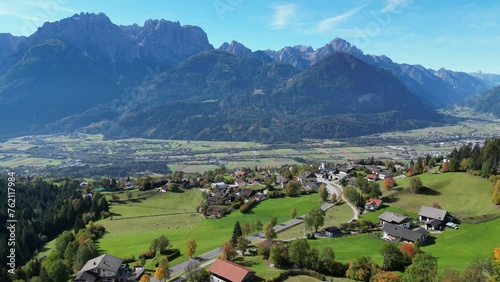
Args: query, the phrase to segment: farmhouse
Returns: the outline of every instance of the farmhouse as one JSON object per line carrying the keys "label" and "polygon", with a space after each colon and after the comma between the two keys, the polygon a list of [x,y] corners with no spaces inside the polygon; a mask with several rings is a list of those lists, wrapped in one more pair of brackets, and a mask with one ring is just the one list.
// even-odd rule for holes
{"label": "farmhouse", "polygon": [[428,230],[442,230],[447,222],[452,221],[452,217],[448,213],[446,210],[439,209],[431,207],[426,206],[422,206],[419,212],[419,221],[423,223],[425,228]]}
{"label": "farmhouse", "polygon": [[380,219],[380,225],[383,226],[388,223],[406,228],[410,228],[410,219],[406,216],[396,213],[388,211],[386,211],[377,217]]}
{"label": "farmhouse", "polygon": [[384,202],[380,199],[372,198],[371,197],[365,205],[365,210],[372,211],[378,210],[382,204]]}
{"label": "farmhouse", "polygon": [[216,259],[209,269],[210,275],[210,282],[244,282],[253,281],[255,276],[255,271],[252,270],[231,262],[219,259]]}
{"label": "farmhouse", "polygon": [[125,265],[122,265],[123,260],[117,257],[107,254],[105,254],[88,261],[78,273],[73,281],[77,282],[90,281],[90,282],[97,281],[124,281],[133,275]]}
{"label": "farmhouse", "polygon": [[416,231],[412,230],[399,226],[388,223],[385,223],[382,228],[384,233],[383,238],[394,241],[401,242],[415,243],[416,242],[422,242],[426,240],[429,234],[426,230],[420,230]]}

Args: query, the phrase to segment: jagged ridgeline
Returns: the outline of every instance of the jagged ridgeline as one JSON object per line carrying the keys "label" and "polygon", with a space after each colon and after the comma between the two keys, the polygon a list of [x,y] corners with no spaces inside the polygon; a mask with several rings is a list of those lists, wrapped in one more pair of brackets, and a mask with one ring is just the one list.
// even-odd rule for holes
{"label": "jagged ridgeline", "polygon": [[440,123],[440,118],[432,109],[488,89],[485,81],[467,74],[445,70],[434,71],[423,67],[395,63],[387,57],[367,55],[344,40],[337,38],[321,48],[315,50],[307,46],[287,47],[278,51],[253,51],[238,42],[225,43],[216,51],[209,42],[207,36],[201,28],[163,20],[147,20],[143,25],[117,26],[106,15],[81,13],[59,21],[45,24],[29,37],[16,37],[9,34],[1,34],[0,49],[0,137],[6,137],[26,134],[82,132],[101,133],[112,138],[135,137],[262,141],[295,141],[304,138],[330,138],[349,137],[385,131],[415,128]]}

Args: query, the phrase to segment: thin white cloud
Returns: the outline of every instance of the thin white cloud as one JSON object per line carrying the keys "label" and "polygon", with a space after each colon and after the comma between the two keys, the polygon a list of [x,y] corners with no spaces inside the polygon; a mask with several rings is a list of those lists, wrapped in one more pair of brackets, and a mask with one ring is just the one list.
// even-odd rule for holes
{"label": "thin white cloud", "polygon": [[384,8],[382,8],[381,12],[398,13],[400,9],[404,8],[410,5],[412,0],[387,0]]}
{"label": "thin white cloud", "polygon": [[338,24],[339,23],[344,21],[348,19],[353,16],[365,7],[365,5],[362,5],[362,6],[352,9],[342,14],[335,16],[322,20],[316,24],[316,29],[314,30],[321,33],[328,32],[329,32],[335,29]]}
{"label": "thin white cloud", "polygon": [[283,29],[287,27],[291,24],[297,13],[297,5],[292,3],[289,3],[285,4],[277,4],[270,7],[274,10],[272,20],[270,24],[271,28],[276,29]]}
{"label": "thin white cloud", "polygon": [[9,16],[20,18],[24,20],[27,20],[37,22],[43,22],[46,20],[44,19],[39,17],[33,16],[29,16],[9,9],[1,8],[0,9],[0,15]]}

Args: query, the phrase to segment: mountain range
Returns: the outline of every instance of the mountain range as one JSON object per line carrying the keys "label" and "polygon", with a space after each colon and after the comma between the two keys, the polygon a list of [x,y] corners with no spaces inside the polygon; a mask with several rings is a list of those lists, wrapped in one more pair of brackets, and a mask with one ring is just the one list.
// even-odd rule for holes
{"label": "mountain range", "polygon": [[287,141],[305,138],[340,138],[390,130],[414,128],[439,123],[441,119],[434,109],[488,90],[493,84],[478,76],[442,69],[435,71],[418,65],[396,64],[389,57],[367,55],[343,39],[336,38],[323,47],[316,50],[307,46],[286,47],[278,51],[254,51],[235,41],[224,43],[217,50],[209,43],[207,35],[201,28],[164,20],[148,20],[142,25],[116,26],[105,14],[81,13],[59,21],[44,24],[30,37],[19,37],[0,33],[0,89],[0,135],[5,137],[23,134],[81,131],[103,133],[110,138],[137,137],[218,140]]}

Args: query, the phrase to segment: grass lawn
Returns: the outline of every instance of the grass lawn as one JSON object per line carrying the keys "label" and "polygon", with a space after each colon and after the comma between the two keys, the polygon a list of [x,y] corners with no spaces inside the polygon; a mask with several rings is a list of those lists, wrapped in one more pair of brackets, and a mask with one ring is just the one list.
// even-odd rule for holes
{"label": "grass lawn", "polygon": [[381,264],[383,261],[380,251],[385,242],[380,239],[372,237],[366,234],[359,235],[355,235],[337,238],[333,238],[310,240],[308,241],[311,247],[317,247],[320,249],[325,246],[329,246],[333,248],[336,260],[341,262],[346,263],[362,256],[366,256],[371,257],[373,262]]}
{"label": "grass lawn", "polygon": [[[500,210],[491,203],[491,196],[490,192],[492,185],[488,180],[463,173],[445,173],[443,174],[424,174],[419,176],[425,186],[431,189],[428,194],[413,194],[404,190],[396,191],[383,192],[383,197],[393,197],[394,201],[390,206],[396,206],[408,211],[418,213],[422,205],[432,206],[435,201],[444,209],[447,210],[455,216],[461,218],[486,214],[500,213]],[[398,187],[408,187],[410,178],[404,179],[397,179],[397,183]]]}
{"label": "grass lawn", "polygon": [[252,256],[238,257],[235,262],[243,266],[251,269],[255,271],[257,276],[267,280],[280,274],[283,270],[272,268],[267,266],[267,260],[263,259],[261,255]]}
{"label": "grass lawn", "polygon": [[[329,208],[326,213],[324,227],[333,226],[337,226],[350,220],[353,216],[353,210],[345,203]],[[278,234],[278,239],[282,240],[287,239],[299,238],[304,236],[304,225],[303,223],[296,226],[290,228]]]}
{"label": "grass lawn", "polygon": [[302,275],[299,276],[293,276],[288,278],[285,282],[319,282],[321,281],[313,277]]}
{"label": "grass lawn", "polygon": [[471,261],[477,257],[484,256],[482,257],[490,256],[493,248],[500,247],[500,237],[497,235],[500,234],[500,219],[495,220],[479,224],[460,224],[458,230],[451,229],[447,229],[439,235],[434,235],[436,238],[435,244],[421,247],[423,251],[430,253],[434,256],[438,257],[438,263],[439,271],[441,272],[448,268],[462,270],[469,265]]}
{"label": "grass lawn", "polygon": [[[119,257],[130,257],[135,254],[136,259],[142,253],[147,250],[152,240],[162,235],[166,236],[174,248],[180,249],[182,255],[170,263],[174,265],[188,258],[184,254],[188,240],[195,239],[197,243],[197,255],[217,248],[230,238],[235,222],[239,220],[241,225],[247,222],[254,222],[258,217],[264,225],[274,217],[281,223],[290,220],[289,213],[292,207],[296,208],[299,216],[305,214],[312,208],[320,206],[319,199],[317,194],[292,198],[269,199],[259,204],[248,214],[242,214],[236,211],[220,219],[206,219],[199,215],[194,213],[201,200],[202,195],[200,191],[194,189],[181,193],[163,193],[136,203],[118,204],[112,206],[113,220],[107,219],[96,222],[104,225],[107,231],[104,237],[99,240],[98,244],[101,252],[106,252]],[[137,216],[149,215],[149,217],[139,217]],[[170,213],[179,213],[170,215]]]}

